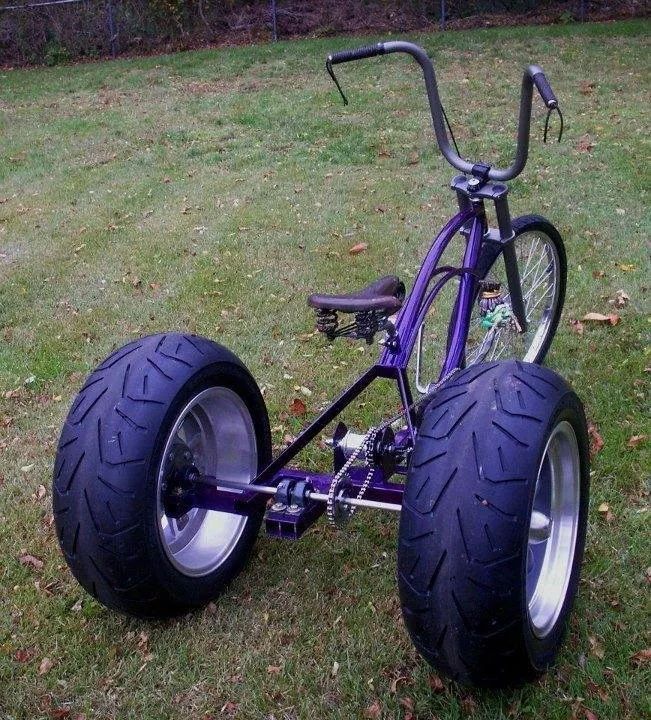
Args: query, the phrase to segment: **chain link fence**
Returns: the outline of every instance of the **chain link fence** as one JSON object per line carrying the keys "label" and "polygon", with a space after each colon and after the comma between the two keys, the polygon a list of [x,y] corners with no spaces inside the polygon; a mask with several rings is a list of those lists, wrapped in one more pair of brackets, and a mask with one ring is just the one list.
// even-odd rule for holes
{"label": "chain link fence", "polygon": [[320,2],[301,0],[266,0],[243,2],[236,0],[29,0],[10,0],[0,3],[0,65],[55,64],[70,60],[158,50],[170,51],[218,43],[241,43],[289,38],[305,35],[320,36],[347,33],[424,30],[508,24],[567,22],[578,20],[593,20],[648,14],[649,0],[574,0],[566,2],[537,0],[403,0],[399,2],[384,0],[359,0]]}

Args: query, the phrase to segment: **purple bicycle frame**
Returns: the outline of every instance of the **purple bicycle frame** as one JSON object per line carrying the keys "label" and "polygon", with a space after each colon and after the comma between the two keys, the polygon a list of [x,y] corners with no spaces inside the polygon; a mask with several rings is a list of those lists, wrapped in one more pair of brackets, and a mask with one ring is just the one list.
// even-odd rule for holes
{"label": "purple bicycle frame", "polygon": [[[278,487],[282,480],[306,480],[316,493],[327,493],[333,474],[319,474],[289,467],[289,463],[376,378],[392,379],[396,382],[408,427],[397,434],[396,444],[403,447],[412,446],[415,439],[415,427],[409,409],[413,402],[407,371],[410,357],[417,339],[419,330],[431,305],[445,284],[454,277],[460,277],[457,299],[448,327],[448,343],[440,377],[444,376],[464,364],[464,352],[476,288],[476,269],[486,228],[483,204],[477,203],[462,208],[442,229],[431,245],[412,287],[395,320],[395,331],[376,362],[345,390],[314,420],[265,468],[251,481],[250,486]],[[188,506],[247,515],[261,506],[266,497],[252,488],[237,493],[219,488],[219,478],[203,476],[188,494]],[[266,516],[267,534],[297,539],[324,511],[323,503],[311,502],[298,512],[268,511]],[[376,468],[366,494],[366,499],[400,505],[404,484],[389,481],[380,468]],[[461,268],[437,267],[442,255],[455,235],[462,230],[467,240]],[[351,468],[349,479],[352,490],[360,489],[370,466]],[[395,473],[406,474],[406,467],[397,467]]]}

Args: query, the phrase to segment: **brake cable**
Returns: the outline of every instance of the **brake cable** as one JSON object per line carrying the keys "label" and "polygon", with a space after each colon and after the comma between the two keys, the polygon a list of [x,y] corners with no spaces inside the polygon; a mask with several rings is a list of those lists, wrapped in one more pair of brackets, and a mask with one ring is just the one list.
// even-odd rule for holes
{"label": "brake cable", "polygon": [[549,121],[552,113],[555,111],[558,113],[560,120],[560,126],[558,138],[557,142],[560,143],[562,137],[564,126],[563,116],[557,104],[555,107],[548,108],[548,110],[545,121],[543,141],[545,143],[547,142],[547,138],[549,125]]}

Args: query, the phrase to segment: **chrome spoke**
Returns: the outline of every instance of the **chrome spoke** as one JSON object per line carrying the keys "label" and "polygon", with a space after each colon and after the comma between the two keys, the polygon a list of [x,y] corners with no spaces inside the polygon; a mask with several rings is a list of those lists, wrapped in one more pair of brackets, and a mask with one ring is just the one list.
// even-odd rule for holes
{"label": "chrome spoke", "polygon": [[[556,308],[559,298],[558,276],[560,269],[558,253],[553,242],[544,232],[536,230],[522,233],[515,241],[525,311],[528,327],[525,333],[519,333],[514,323],[500,327],[491,339],[490,347],[486,348],[485,340],[489,331],[482,327],[482,318],[477,307],[471,320],[471,328],[466,349],[466,364],[480,361],[514,357],[530,361],[537,359],[550,331],[550,327],[556,315]],[[489,277],[500,284],[503,289],[503,301],[509,306],[511,301],[505,271],[505,264],[502,260],[491,269]]]}

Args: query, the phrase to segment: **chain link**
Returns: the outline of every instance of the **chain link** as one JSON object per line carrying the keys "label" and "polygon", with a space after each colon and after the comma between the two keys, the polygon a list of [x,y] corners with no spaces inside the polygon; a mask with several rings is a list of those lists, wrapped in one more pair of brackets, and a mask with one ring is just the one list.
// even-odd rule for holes
{"label": "chain link", "polygon": [[[363,451],[369,467],[366,477],[359,490],[357,496],[358,500],[362,499],[370,486],[376,468],[373,459],[375,440],[379,434],[403,417],[426,402],[432,399],[437,390],[460,369],[455,367],[436,383],[429,386],[426,394],[377,427],[370,427],[363,440],[334,476],[329,487],[326,508],[327,518],[331,525],[337,525],[337,503],[342,501],[336,497],[352,465],[359,457]],[[346,520],[355,513],[357,507],[348,506],[346,510]]]}

